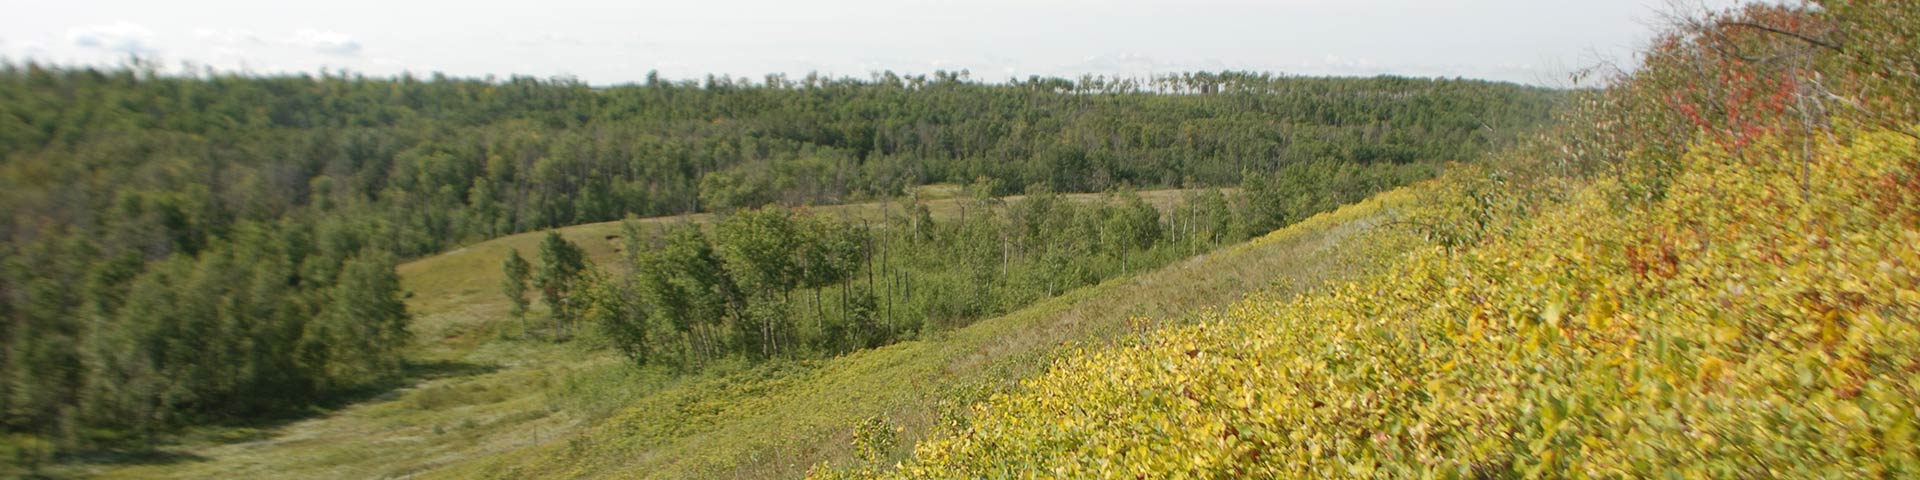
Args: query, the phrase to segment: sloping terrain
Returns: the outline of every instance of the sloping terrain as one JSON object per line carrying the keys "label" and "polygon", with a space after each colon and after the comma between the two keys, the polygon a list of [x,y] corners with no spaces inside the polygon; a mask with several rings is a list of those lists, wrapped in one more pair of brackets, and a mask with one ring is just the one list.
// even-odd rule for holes
{"label": "sloping terrain", "polygon": [[1011,396],[997,398],[978,409],[971,425],[923,445],[903,474],[962,479],[1042,471],[1070,478],[1225,474],[1261,478],[1339,475],[1409,477],[1540,474],[1641,477],[1677,472],[1707,477],[1904,477],[1919,472],[1915,411],[1920,398],[1920,237],[1911,182],[1886,191],[1886,178],[1917,178],[1914,138],[1879,131],[1815,150],[1817,168],[1804,180],[1796,167],[1705,146],[1686,158],[1690,171],[1677,179],[1666,200],[1622,213],[1606,201],[1621,194],[1618,183],[1599,182],[1506,235],[1469,249],[1420,248],[1384,273],[1314,296],[1246,301],[1197,325],[1170,329],[1126,345],[1077,351]]}
{"label": "sloping terrain", "polygon": [[[754,477],[792,477],[823,459],[843,464],[851,457],[850,425],[882,415],[907,431],[895,458],[942,417],[1038,371],[1062,345],[1103,342],[1154,326],[1129,319],[1177,319],[1182,312],[1227,304],[1256,289],[1286,294],[1355,274],[1368,257],[1354,255],[1356,245],[1405,236],[1377,225],[1409,197],[1396,191],[1310,220],[1254,241],[1053,298],[1014,313],[928,338],[822,361],[724,365],[690,376],[632,367],[603,347],[521,340],[498,291],[499,261],[510,247],[529,252],[541,237],[536,233],[504,237],[402,265],[399,270],[411,297],[423,382],[318,417],[280,425],[207,431],[169,451],[168,462],[109,468],[95,465],[89,473],[118,478],[359,478],[421,475],[450,477],[627,476],[639,471],[669,478],[726,474]],[[607,263],[617,255],[619,222],[561,228],[561,234],[585,247],[596,262]],[[815,208],[821,214],[866,218],[882,215],[875,204]],[[961,208],[957,200],[927,201],[937,219]],[[1150,202],[1165,207],[1184,191],[1140,192]],[[704,221],[703,216],[646,219],[641,222]]]}
{"label": "sloping terrain", "polygon": [[[621,408],[578,435],[505,456],[434,472],[448,478],[507,478],[592,476],[789,478],[803,474],[822,459],[845,465],[856,455],[849,440],[855,423],[878,416],[908,444],[970,404],[1041,370],[1061,347],[1105,342],[1154,327],[1152,319],[1178,320],[1183,313],[1229,303],[1255,290],[1283,297],[1366,269],[1374,255],[1354,255],[1358,248],[1387,248],[1408,235],[1380,225],[1411,196],[1396,192],[1308,220],[1256,240],[1148,272],[1073,291],[1008,315],[987,320],[932,339],[906,342],[814,364],[788,364],[679,384]],[[882,453],[896,457],[905,450]]]}
{"label": "sloping terrain", "polygon": [[1434,234],[1376,274],[1307,296],[1249,299],[1195,324],[1158,331],[1120,345],[1090,347],[1061,357],[1046,373],[975,407],[967,418],[919,445],[912,460],[886,474],[915,478],[1549,478],[1909,478],[1920,475],[1920,121],[1915,36],[1920,7],[1911,2],[1831,1],[1812,9],[1763,4],[1681,21],[1646,54],[1642,69],[1580,99],[1559,129],[1477,168],[1457,169],[1434,181],[1405,223]]}

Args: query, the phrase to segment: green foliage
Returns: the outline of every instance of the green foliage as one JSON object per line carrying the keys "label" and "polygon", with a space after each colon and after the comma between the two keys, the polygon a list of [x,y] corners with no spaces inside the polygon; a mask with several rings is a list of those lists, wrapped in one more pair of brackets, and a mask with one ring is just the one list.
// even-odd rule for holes
{"label": "green foliage", "polygon": [[1292,163],[1270,174],[1249,173],[1243,176],[1241,190],[1245,205],[1243,219],[1251,235],[1258,235],[1343,205],[1353,203],[1370,195],[1431,176],[1435,171],[1427,165],[1364,165],[1333,162]]}
{"label": "green foliage", "polygon": [[715,227],[715,250],[723,261],[727,272],[741,287],[755,295],[772,295],[783,292],[798,285],[802,272],[795,252],[802,252],[801,245],[802,238],[796,228],[792,211],[779,208],[765,208],[742,212],[729,216]]}
{"label": "green foliage", "polygon": [[584,308],[583,317],[587,323],[599,326],[601,331],[619,351],[637,364],[646,364],[650,359],[650,333],[658,329],[648,324],[654,319],[649,309],[651,305],[639,301],[639,297],[647,292],[632,284],[633,277],[626,277],[627,282],[621,282],[615,279],[602,279],[584,285],[584,291],[577,294],[576,298]]}
{"label": "green foliage", "polygon": [[[61,410],[68,421],[123,427],[147,433],[188,422],[216,418],[231,418],[301,404],[315,392],[334,392],[362,387],[392,378],[400,370],[399,350],[410,342],[392,255],[375,251],[362,252],[337,263],[338,268],[321,268],[336,262],[310,255],[297,263],[295,253],[308,246],[299,232],[249,226],[234,235],[234,241],[197,258],[175,257],[150,266],[123,289],[97,297],[115,306],[96,306],[88,312],[89,335],[73,349],[86,359],[86,369],[68,370],[76,408]],[[39,378],[63,379],[69,377],[35,375]]]}
{"label": "green foliage", "polygon": [[0,437],[0,458],[4,458],[6,462],[0,462],[0,472],[26,478],[40,477],[42,467],[52,462],[56,450],[54,444],[43,439],[29,436],[10,435],[6,437]]}
{"label": "green foliage", "polygon": [[856,455],[870,471],[883,467],[898,446],[899,428],[894,426],[886,416],[874,416],[861,422],[855,426],[853,434],[853,443]]}
{"label": "green foliage", "polygon": [[1104,212],[1106,217],[1101,229],[1101,238],[1105,250],[1122,254],[1132,251],[1148,249],[1162,240],[1161,212],[1131,191],[1120,194],[1120,204],[1112,210]]}
{"label": "green foliage", "polygon": [[509,251],[508,257],[503,261],[502,267],[504,276],[502,286],[502,292],[509,300],[511,304],[510,314],[517,319],[525,320],[530,301],[528,295],[531,279],[531,264],[524,259],[516,249]]}
{"label": "green foliage", "polygon": [[398,277],[394,273],[395,260],[391,254],[380,252],[355,257],[345,262],[339,280],[331,290],[325,314],[310,328],[308,348],[321,352],[307,358],[320,357],[330,381],[354,387],[393,378],[400,373],[402,358],[396,353],[409,344],[411,337],[407,328],[408,315],[399,295]]}
{"label": "green foliage", "polygon": [[790,211],[776,207],[742,212],[728,217],[716,226],[715,248],[727,274],[746,294],[748,304],[740,312],[743,321],[735,323],[740,331],[755,330],[752,334],[743,334],[744,341],[755,345],[764,359],[779,354],[779,339],[789,326],[786,321],[785,304],[788,292],[799,284],[802,272],[795,254],[804,251]]}
{"label": "green foliage", "polygon": [[586,286],[585,277],[587,268],[585,252],[577,245],[561,237],[558,232],[548,231],[539,248],[539,263],[533,273],[533,285],[541,291],[542,302],[549,308],[554,338],[563,338],[568,335],[579,313],[578,309],[586,303],[580,296]]}
{"label": "green foliage", "polygon": [[671,234],[653,269],[641,271],[648,274],[642,277],[651,286],[646,299],[656,306],[655,312],[678,331],[687,332],[689,342],[696,343],[695,356],[701,363],[716,356],[722,320],[730,308],[741,303],[740,289],[726,273],[724,265],[697,227],[682,227]]}
{"label": "green foliage", "polygon": [[936,222],[922,204],[882,210],[882,224],[855,224],[821,215],[775,207],[739,211],[718,219],[711,236],[694,226],[675,227],[654,234],[627,223],[628,266],[593,280],[589,316],[616,348],[638,365],[663,364],[684,371],[736,354],[755,361],[835,355],[949,330],[1090,284],[1160,266],[1168,261],[1222,245],[1248,230],[1237,219],[1250,217],[1217,190],[1194,195],[1194,203],[1166,213],[1135,193],[1123,190],[1086,203],[1043,191],[1009,202],[999,199],[963,200],[965,215]]}

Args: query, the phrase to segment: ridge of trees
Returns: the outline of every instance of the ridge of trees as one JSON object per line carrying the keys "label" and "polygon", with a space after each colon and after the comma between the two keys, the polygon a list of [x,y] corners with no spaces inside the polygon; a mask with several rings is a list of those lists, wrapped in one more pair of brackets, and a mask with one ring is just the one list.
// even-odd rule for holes
{"label": "ridge of trees", "polygon": [[[873,225],[777,206],[727,213],[708,229],[692,223],[647,230],[632,222],[624,224],[625,264],[587,270],[578,280],[542,294],[552,307],[546,320],[558,340],[577,321],[591,324],[637,365],[660,364],[683,370],[698,368],[721,357],[738,356],[752,361],[840,354],[949,329],[1021,308],[1035,301],[1229,244],[1431,174],[1427,171],[1350,168],[1309,168],[1302,166],[1271,176],[1249,175],[1243,191],[1231,197],[1218,189],[1196,190],[1161,210],[1130,190],[1117,190],[1092,203],[1072,201],[1042,189],[1013,201],[989,196],[991,180],[972,185],[958,217],[935,222],[925,205],[908,200],[883,206],[884,220]],[[539,247],[540,269],[579,269],[577,265],[553,263],[580,249],[552,232]],[[503,268],[508,279],[524,277],[527,266],[517,251],[509,251]],[[526,301],[511,279],[505,294],[513,303]]]}
{"label": "ridge of trees", "polygon": [[[681,369],[696,368],[730,354],[754,361],[846,353],[948,329],[1025,306],[1040,299],[1240,239],[1248,231],[1232,221],[1247,210],[1233,207],[1218,189],[1192,193],[1186,206],[1163,212],[1132,192],[1119,191],[1093,203],[1070,201],[1043,191],[1009,203],[983,194],[967,201],[959,217],[935,222],[924,205],[905,202],[879,223],[855,222],[777,206],[729,213],[707,231],[692,223],[656,230],[627,228],[627,268],[595,272],[591,284],[578,285],[586,297],[585,316],[637,365],[659,364]],[[1192,217],[1230,219],[1228,223],[1193,221]]]}

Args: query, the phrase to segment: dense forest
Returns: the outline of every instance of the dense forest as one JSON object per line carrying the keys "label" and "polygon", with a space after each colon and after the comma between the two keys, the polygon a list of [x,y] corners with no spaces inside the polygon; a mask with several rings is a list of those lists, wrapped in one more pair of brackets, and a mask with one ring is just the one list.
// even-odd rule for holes
{"label": "dense forest", "polygon": [[[180,425],[285,410],[344,392],[380,387],[404,374],[408,316],[393,266],[400,261],[498,235],[631,216],[742,211],[715,232],[636,233],[634,242],[659,242],[665,253],[716,256],[719,266],[752,264],[729,243],[729,225],[812,221],[762,208],[892,198],[914,185],[947,182],[981,186],[982,199],[1022,192],[1091,192],[1162,186],[1243,186],[1237,238],[1263,232],[1317,211],[1433,174],[1445,162],[1470,160],[1544,119],[1561,92],[1482,81],[1306,78],[1237,73],[1178,75],[1143,81],[1096,78],[977,82],[963,74],[750,80],[721,77],[597,88],[566,79],[369,78],[346,74],[258,77],[214,73],[163,76],[147,65],[106,69],[0,65],[0,207],[10,214],[0,226],[0,426],[74,443],[142,436]],[[1138,250],[1163,262],[1177,248],[1143,240],[1128,247],[1095,233],[1068,240],[975,230],[1014,228],[1013,220],[980,218],[915,232],[913,225],[819,227],[841,236],[867,234],[859,265],[878,252],[934,279],[958,274],[910,246],[919,241],[990,250],[1010,238],[1035,244],[1017,259],[1058,275],[1038,284],[1007,266],[988,291],[1073,287],[1131,267],[1117,256]],[[634,318],[651,291],[647,271],[689,267],[678,256],[636,257],[626,278],[566,266],[564,247],[550,259],[523,259],[525,300],[581,294],[581,314]],[[788,270],[728,277],[753,289],[726,300],[732,318],[788,317],[788,312],[755,310],[755,299],[846,284],[848,271]],[[772,356],[775,342],[790,341],[828,352],[881,343],[927,322],[878,326],[861,319],[859,334],[768,332],[728,339],[739,352]],[[912,308],[916,319],[971,318],[1007,307],[994,297],[963,304],[908,303],[894,308],[878,283],[864,291],[840,289],[839,313],[794,318],[860,319],[858,309]],[[688,336],[679,343],[636,342],[635,358],[698,355],[700,329],[664,330],[656,322],[633,333]],[[1098,257],[1096,274],[1059,275],[1061,261],[1080,268]],[[1123,214],[1085,213],[1090,227]],[[964,239],[999,235],[986,246]],[[1175,212],[1153,212],[1155,226]]]}

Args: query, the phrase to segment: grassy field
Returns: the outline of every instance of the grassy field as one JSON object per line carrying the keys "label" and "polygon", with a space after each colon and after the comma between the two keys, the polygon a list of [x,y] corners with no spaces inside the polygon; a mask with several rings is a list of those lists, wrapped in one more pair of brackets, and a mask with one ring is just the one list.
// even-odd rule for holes
{"label": "grassy field", "polygon": [[[1411,196],[1398,190],[1315,218],[1253,241],[1041,301],[1025,309],[950,332],[828,360],[722,365],[690,377],[631,367],[589,338],[566,345],[518,338],[520,330],[497,291],[499,262],[509,247],[531,254],[541,232],[503,237],[400,266],[420,343],[414,356],[422,377],[416,384],[310,418],[287,423],[203,430],[141,463],[72,465],[55,472],[121,478],[379,478],[383,477],[496,478],[604,476],[783,478],[797,476],[824,459],[840,466],[852,462],[851,425],[876,416],[901,429],[896,459],[943,418],[1041,371],[1063,347],[1111,341],[1262,290],[1281,296],[1301,292],[1331,279],[1352,277],[1382,256],[1352,254],[1391,229],[1377,227]],[[617,257],[619,222],[573,226],[560,231],[603,262]],[[815,208],[820,213],[857,218],[880,218],[880,204]],[[963,208],[957,199],[928,200],[937,219]],[[1142,192],[1161,207],[1179,200],[1182,191]],[[705,221],[705,215],[641,220],[645,222]]]}

